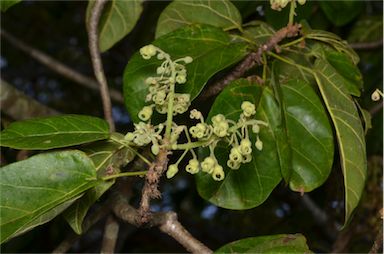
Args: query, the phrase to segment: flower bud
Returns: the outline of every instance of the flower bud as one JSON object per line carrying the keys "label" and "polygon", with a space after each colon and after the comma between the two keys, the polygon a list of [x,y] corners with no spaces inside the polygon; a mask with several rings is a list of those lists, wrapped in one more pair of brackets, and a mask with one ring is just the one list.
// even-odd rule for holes
{"label": "flower bud", "polygon": [[221,122],[227,121],[226,120],[225,116],[221,114],[218,114],[212,117],[212,123],[217,124]]}
{"label": "flower bud", "polygon": [[201,112],[195,109],[194,109],[190,111],[190,118],[193,119],[200,119],[202,116]]}
{"label": "flower bud", "polygon": [[256,124],[252,126],[252,129],[253,133],[259,133],[260,129],[260,128],[258,124]]}
{"label": "flower bud", "polygon": [[219,137],[225,137],[228,133],[229,126],[228,122],[224,121],[222,122],[221,122],[214,124],[213,125],[214,128],[213,129],[214,134],[218,136]]}
{"label": "flower bud", "polygon": [[149,59],[153,56],[156,55],[156,47],[150,44],[150,45],[145,46],[140,49],[140,53],[144,59]]}
{"label": "flower bud", "polygon": [[155,155],[157,155],[159,152],[159,145],[157,144],[153,144],[151,147],[151,152]]}
{"label": "flower bud", "polygon": [[371,98],[373,101],[379,101],[381,96],[382,96],[379,89],[377,89],[372,93]]}
{"label": "flower bud", "polygon": [[178,172],[178,168],[176,164],[173,164],[169,166],[167,171],[166,176],[169,180],[171,178]]}
{"label": "flower bud", "polygon": [[185,58],[183,59],[186,64],[188,64],[192,62],[193,60],[193,58],[189,56],[185,56],[187,57],[183,57]]}
{"label": "flower bud", "polygon": [[255,106],[255,105],[248,101],[244,101],[241,106],[241,108],[243,111],[244,116],[249,117],[255,114],[256,113]]}
{"label": "flower bud", "polygon": [[145,121],[149,120],[152,115],[153,112],[152,107],[148,106],[146,106],[139,112],[138,117],[143,121]]}
{"label": "flower bud", "polygon": [[206,157],[202,163],[201,164],[202,171],[210,174],[212,173],[215,165],[216,165],[216,161],[215,158],[211,157]]}
{"label": "flower bud", "polygon": [[237,163],[241,163],[242,161],[242,155],[240,151],[239,147],[233,147],[230,152],[229,159]]}
{"label": "flower bud", "polygon": [[190,163],[186,166],[186,170],[188,173],[195,174],[199,172],[199,161],[196,159],[192,159],[188,162]]}
{"label": "flower bud", "polygon": [[239,169],[240,165],[240,163],[238,162],[236,162],[232,160],[228,160],[227,162],[227,166],[232,169],[236,170]]}
{"label": "flower bud", "polygon": [[215,181],[220,181],[224,179],[225,175],[224,170],[223,172],[223,167],[219,165],[216,165],[213,170],[212,175],[212,176]]}
{"label": "flower bud", "polygon": [[129,132],[125,135],[125,139],[129,141],[133,141],[135,137],[134,133],[130,132]]}
{"label": "flower bud", "polygon": [[186,76],[184,75],[177,75],[176,78],[176,82],[180,84],[184,84],[186,81]]}
{"label": "flower bud", "polygon": [[250,140],[248,139],[245,139],[241,140],[240,146],[239,148],[242,155],[248,155],[252,153],[252,144]]}
{"label": "flower bud", "polygon": [[255,144],[255,146],[260,152],[263,148],[263,143],[258,137],[257,140]]}
{"label": "flower bud", "polygon": [[304,5],[306,2],[306,0],[297,0],[300,5]]}

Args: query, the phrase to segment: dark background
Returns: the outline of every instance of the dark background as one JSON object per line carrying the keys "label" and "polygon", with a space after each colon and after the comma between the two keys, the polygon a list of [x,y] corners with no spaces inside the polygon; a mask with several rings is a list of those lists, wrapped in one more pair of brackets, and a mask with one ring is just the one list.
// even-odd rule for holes
{"label": "dark background", "polygon": [[[285,233],[301,233],[305,235],[312,250],[318,252],[368,252],[381,225],[381,220],[378,212],[382,206],[382,119],[382,109],[377,110],[377,103],[370,100],[371,93],[377,88],[382,86],[382,45],[373,49],[358,50],[361,60],[359,66],[364,76],[365,86],[360,102],[367,110],[376,110],[373,116],[373,127],[368,133],[367,140],[368,160],[369,164],[366,191],[351,223],[345,230],[340,231],[338,225],[342,224],[344,207],[343,179],[339,165],[335,165],[331,175],[323,186],[303,197],[291,191],[281,183],[273,192],[266,202],[257,208],[244,211],[235,211],[223,209],[210,204],[199,197],[194,186],[194,180],[191,175],[180,174],[170,181],[165,181],[161,187],[163,198],[153,204],[152,210],[173,210],[178,213],[180,221],[193,235],[211,248],[216,249],[226,243],[246,237]],[[84,19],[87,2],[79,1],[23,1],[1,14],[1,28],[7,31],[31,46],[44,52],[81,73],[91,77],[92,71],[87,44],[87,38]],[[55,73],[6,41],[2,37],[0,59],[1,77],[18,89],[42,103],[63,113],[86,114],[103,117],[100,95]],[[103,62],[109,85],[121,91],[122,85],[122,74],[129,57],[142,46],[151,42],[154,37],[155,25],[159,15],[168,2],[162,1],[145,2],[143,15],[134,30],[111,49],[102,55]],[[62,217],[59,216],[54,220],[4,244],[1,248],[1,252],[51,252],[71,230]],[[186,252],[180,245],[157,229],[139,229],[123,223],[116,252]],[[318,3],[314,2],[299,11],[299,17],[305,17],[313,28],[323,29],[336,33],[346,40],[354,24],[360,19],[371,17],[378,17],[382,19],[382,1],[365,1],[358,16],[346,25],[334,26],[319,7]],[[268,2],[254,1],[239,1],[235,3],[241,12],[245,21],[255,19],[269,19],[278,29],[280,13],[269,11]],[[72,247],[71,252],[99,252],[105,221],[100,221]],[[114,103],[113,112],[118,131],[125,132],[132,128],[129,117],[123,105]],[[17,151],[2,149],[2,161],[11,162],[15,160]],[[141,186],[140,182],[133,182],[133,204],[138,201]],[[1,120],[3,125],[13,119],[2,112]],[[208,110],[210,101],[204,104]],[[327,221],[321,219],[325,214]]]}

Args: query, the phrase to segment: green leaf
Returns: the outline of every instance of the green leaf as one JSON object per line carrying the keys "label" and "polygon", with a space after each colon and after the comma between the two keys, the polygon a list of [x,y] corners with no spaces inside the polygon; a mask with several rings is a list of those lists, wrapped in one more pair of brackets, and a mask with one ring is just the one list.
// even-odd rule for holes
{"label": "green leaf", "polygon": [[303,23],[302,22],[303,27],[302,32],[306,39],[312,39],[310,40],[320,41],[329,45],[339,52],[342,53],[346,54],[352,61],[355,65],[359,62],[359,57],[355,51],[347,44],[347,42],[342,40],[341,38],[334,34],[326,31],[320,30],[313,30]]}
{"label": "green leaf", "polygon": [[347,222],[360,200],[364,186],[367,172],[366,149],[366,145],[361,121],[354,103],[348,92],[344,83],[345,79],[341,77],[329,63],[322,59],[317,59],[315,63],[316,79],[325,104],[335,127],[339,148],[340,160],[344,176],[345,194],[345,224]]}
{"label": "green leaf", "polygon": [[359,97],[361,95],[361,91],[360,91],[363,87],[363,78],[358,67],[352,62],[348,56],[342,53],[338,52],[326,52],[326,59],[339,74],[349,81],[345,83],[350,94],[354,95]]}
{"label": "green leaf", "polygon": [[[176,87],[176,92],[187,93],[191,94],[191,100],[197,96],[211,77],[218,72],[241,60],[247,53],[245,44],[232,42],[230,36],[218,28],[206,25],[193,25],[180,29],[161,37],[152,43],[171,55],[172,59],[188,56],[193,57],[193,62],[186,65],[187,73],[187,83]],[[138,52],[130,60],[124,71],[124,90],[125,104],[131,117],[134,122],[138,122],[137,113],[146,105],[145,98],[148,92],[148,85],[145,84],[145,80],[151,76],[156,76],[156,68],[161,65],[161,61],[156,59],[144,60]]]}
{"label": "green leaf", "polygon": [[[232,83],[222,91],[216,99],[210,111],[208,119],[219,113],[223,114],[229,119],[237,121],[241,112],[241,103],[246,100],[256,104],[256,118],[264,121],[268,123],[269,127],[261,127],[260,134],[260,138],[264,145],[263,150],[259,151],[254,147],[252,154],[253,159],[250,163],[244,164],[237,170],[232,170],[227,167],[226,163],[228,159],[229,149],[227,144],[219,144],[215,151],[219,164],[223,166],[226,175],[224,180],[219,182],[213,180],[211,175],[202,172],[197,175],[197,188],[200,195],[205,199],[218,206],[230,209],[247,209],[255,207],[264,202],[281,179],[279,160],[276,149],[275,135],[274,131],[277,127],[279,123],[279,110],[273,95],[268,88],[263,89],[254,83],[244,79],[240,79]],[[253,145],[256,140],[255,135],[251,131],[250,136]]]}
{"label": "green leaf", "polygon": [[68,201],[72,201],[88,189],[92,187],[97,183],[96,176],[96,171],[92,161],[82,152],[78,151],[63,151],[36,155],[26,160],[14,163],[1,168],[0,171],[0,216],[1,220],[0,233],[0,237],[1,243],[24,231],[28,230],[37,225],[35,221],[40,220],[44,222],[52,218],[52,209],[55,209],[55,214],[63,209],[62,205]]}
{"label": "green leaf", "polygon": [[[134,158],[134,153],[127,149],[122,145],[109,141],[100,141],[83,148],[81,149],[92,159],[99,176],[114,174],[120,172],[120,167],[125,165]],[[116,182],[112,180],[110,181],[100,182],[94,187],[86,192],[85,195],[75,202],[70,208],[65,211],[64,216],[66,220],[75,232],[78,234],[82,234],[82,223],[90,207]],[[124,136],[114,133],[115,136]]]}
{"label": "green leaf", "polygon": [[362,1],[338,0],[340,1],[320,1],[319,3],[321,8],[324,12],[329,20],[336,26],[341,26],[345,25],[350,22],[358,16],[364,8],[364,2]]}
{"label": "green leaf", "polygon": [[368,16],[360,19],[355,23],[351,30],[349,35],[348,36],[348,42],[376,42],[382,40],[383,34],[383,20],[382,16]]}
{"label": "green leaf", "polygon": [[161,14],[159,18],[156,30],[156,38],[166,34],[184,26],[194,24],[206,24],[221,28],[225,30],[236,29],[242,30],[241,26],[242,22],[241,15],[235,6],[229,0],[191,0],[187,1],[181,0],[175,0],[167,6]]}
{"label": "green leaf", "polygon": [[291,189],[295,191],[306,192],[311,191],[323,184],[328,177],[332,168],[334,152],[334,144],[332,128],[329,122],[327,114],[318,96],[310,85],[304,80],[290,80],[281,85],[284,101],[286,108],[286,121],[289,144],[292,150],[292,161],[293,171],[289,183]]}
{"label": "green leaf", "polygon": [[300,234],[280,234],[278,235],[274,235],[254,237],[247,238],[232,242],[223,246],[213,253],[302,253],[313,253],[308,247],[304,236]]}
{"label": "green leaf", "polygon": [[[142,6],[142,0],[112,0],[108,1],[102,14],[99,25],[99,47],[101,52],[105,52],[109,49],[129,33],[133,29],[141,15],[143,9]],[[94,1],[89,1],[88,3],[86,19],[86,23],[89,23],[90,13],[94,5]]]}
{"label": "green leaf", "polygon": [[364,131],[365,135],[367,134],[368,130],[372,128],[372,117],[370,112],[362,108],[359,103],[355,100],[355,103],[360,113],[360,115],[364,123]]}
{"label": "green leaf", "polygon": [[20,0],[1,0],[0,3],[0,11],[3,12],[7,11],[7,9],[20,2],[22,1]]}
{"label": "green leaf", "polygon": [[34,150],[44,150],[56,148],[72,146],[99,140],[105,139],[109,137],[109,128],[107,122],[101,119],[95,117],[78,115],[64,115],[58,116],[38,118],[13,123],[7,128],[0,133],[1,146],[9,147],[17,149]]}
{"label": "green leaf", "polygon": [[252,23],[248,23],[248,25],[244,28],[243,32],[243,36],[250,40],[252,44],[257,44],[255,45],[259,46],[265,43],[269,40],[269,38],[275,34],[275,30],[266,23],[261,21],[253,21]]}
{"label": "green leaf", "polygon": [[65,219],[74,231],[78,234],[82,234],[83,229],[82,226],[85,217],[90,207],[115,183],[114,179],[113,181],[100,182],[94,187],[86,192],[84,196],[79,199],[65,211],[63,215]]}

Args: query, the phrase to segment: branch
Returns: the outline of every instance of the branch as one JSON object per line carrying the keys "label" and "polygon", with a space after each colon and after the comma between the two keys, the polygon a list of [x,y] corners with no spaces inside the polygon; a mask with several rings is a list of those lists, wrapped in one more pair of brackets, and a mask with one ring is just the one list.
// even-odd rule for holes
{"label": "branch", "polygon": [[[96,80],[95,80],[80,73],[75,70],[70,68],[57,60],[49,56],[43,52],[36,49],[28,45],[1,28],[0,31],[0,35],[15,47],[19,49],[47,67],[68,79],[73,81],[84,86],[85,87],[96,91],[100,91],[100,88]],[[115,101],[119,103],[123,103],[123,97],[121,93],[117,90],[111,88],[111,98]]]}
{"label": "branch", "polygon": [[108,0],[96,0],[91,11],[89,22],[87,25],[88,30],[89,48],[93,67],[95,76],[100,85],[100,91],[103,105],[104,115],[105,118],[109,124],[111,131],[114,131],[115,127],[112,115],[112,108],[108,86],[104,72],[100,54],[99,45],[98,30],[98,26],[102,11],[105,4]]}
{"label": "branch", "polygon": [[[173,238],[181,244],[184,248],[190,252],[195,253],[201,254],[208,253],[212,253],[212,251],[202,243],[192,236],[180,223],[177,219],[176,213],[172,212],[168,212],[164,213],[157,213],[153,214],[148,222],[148,226],[153,227],[158,226],[161,231],[167,234]],[[135,209],[131,206],[128,203],[121,195],[117,195],[113,210],[116,216],[127,222],[136,226],[140,226],[142,225],[140,221],[141,217],[140,213]]]}
{"label": "branch", "polygon": [[[110,212],[110,204],[106,203],[108,204],[104,204],[100,209],[96,211],[85,219],[83,223],[83,234],[89,230],[92,226],[104,217]],[[53,251],[52,253],[55,254],[60,254],[68,252],[69,250],[73,245],[81,236],[73,232],[71,232],[67,237],[67,238],[62,241]]]}
{"label": "branch", "polygon": [[369,50],[379,48],[381,48],[383,44],[383,40],[381,38],[381,40],[370,42],[363,42],[349,43],[349,46],[356,50]]}
{"label": "branch", "polygon": [[118,238],[119,229],[119,225],[118,222],[114,219],[112,215],[110,215],[107,220],[105,227],[103,238],[103,240],[101,249],[101,253],[114,253],[115,251],[116,242]]}
{"label": "branch", "polygon": [[383,250],[383,228],[382,221],[380,221],[380,227],[379,231],[376,236],[375,240],[369,252],[371,254],[375,253],[379,253],[380,249]]}
{"label": "branch", "polygon": [[285,38],[296,37],[299,33],[301,26],[300,24],[295,24],[293,25],[289,25],[277,31],[269,40],[266,44],[260,46],[256,52],[252,52],[246,56],[244,60],[234,68],[234,70],[221,80],[213,85],[203,94],[202,93],[201,99],[206,99],[215,95],[219,93],[223,89],[231,82],[243,76],[245,72],[249,70],[257,64],[260,65],[262,64],[262,54],[275,48],[278,49],[277,44]]}
{"label": "branch", "polygon": [[166,169],[167,167],[168,159],[167,157],[169,152],[166,148],[162,148],[157,156],[155,161],[149,168],[147,173],[146,178],[145,184],[142,190],[142,196],[140,204],[139,212],[141,216],[140,223],[147,223],[149,219],[150,215],[150,200],[156,198],[160,198],[161,194],[158,189],[158,183],[160,178]]}
{"label": "branch", "polygon": [[35,117],[44,116],[55,115],[59,113],[55,110],[48,107],[31,98],[12,86],[4,80],[0,79],[0,88],[1,92],[0,101],[0,107],[2,111],[11,117],[15,120],[20,120],[27,119]]}

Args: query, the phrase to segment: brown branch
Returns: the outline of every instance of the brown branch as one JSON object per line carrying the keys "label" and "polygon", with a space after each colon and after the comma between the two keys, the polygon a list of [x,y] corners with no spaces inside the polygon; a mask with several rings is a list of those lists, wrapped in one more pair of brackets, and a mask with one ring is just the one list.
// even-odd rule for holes
{"label": "brown branch", "polygon": [[[202,243],[192,236],[180,223],[177,218],[176,213],[172,212],[168,212],[164,213],[154,213],[150,218],[147,225],[151,227],[158,226],[161,231],[167,234],[173,238],[181,244],[184,248],[190,252],[202,254],[207,253],[212,253],[212,251]],[[140,226],[142,225],[140,221],[142,217],[138,210],[135,209],[131,206],[128,203],[121,195],[117,195],[113,210],[116,216],[127,222],[136,226]]]}
{"label": "brown branch", "polygon": [[[106,202],[108,203],[104,205],[92,214],[90,216],[86,217],[83,223],[83,233],[87,232],[90,228],[100,220],[106,216],[110,211],[110,203]],[[52,253],[56,254],[60,254],[68,252],[69,250],[73,245],[81,236],[73,232],[71,232],[53,251]]]}
{"label": "brown branch", "polygon": [[363,42],[349,43],[349,46],[356,50],[369,50],[374,49],[381,48],[383,44],[383,40],[381,38],[381,40],[370,42]]}
{"label": "brown branch", "polygon": [[119,230],[119,226],[118,222],[114,219],[112,215],[110,215],[107,220],[105,226],[102,245],[101,249],[101,253],[114,253],[115,248],[118,237]]}
{"label": "brown branch", "polygon": [[[32,47],[23,42],[3,29],[0,29],[0,35],[12,45],[27,54],[31,57],[47,67],[68,79],[73,81],[85,87],[96,91],[100,90],[99,84],[92,78],[86,76],[67,66],[55,59],[51,57],[43,52]],[[113,100],[119,103],[123,103],[123,97],[121,93],[117,90],[111,88],[110,95]]]}
{"label": "brown branch", "polygon": [[99,39],[98,26],[102,11],[107,0],[96,0],[91,11],[90,17],[89,21],[87,25],[88,30],[89,48],[93,67],[95,76],[98,81],[100,85],[100,90],[103,106],[104,116],[110,126],[111,131],[114,131],[115,127],[112,115],[112,107],[109,92],[107,81],[104,72],[100,54],[99,45]]}
{"label": "brown branch", "polygon": [[162,148],[157,156],[155,161],[149,168],[146,177],[145,184],[142,190],[142,196],[140,204],[139,212],[141,216],[139,223],[147,223],[150,218],[150,199],[160,198],[161,194],[158,189],[159,180],[162,175],[167,168],[168,158],[168,151],[166,148]]}
{"label": "brown branch", "polygon": [[377,253],[383,253],[378,251],[382,250],[383,250],[383,228],[382,221],[380,221],[380,228],[378,234],[377,234],[374,242],[369,252],[370,254]]}
{"label": "brown branch", "polygon": [[295,24],[283,28],[279,30],[270,38],[268,42],[262,45],[258,48],[256,52],[252,52],[246,56],[244,60],[239,64],[226,76],[221,80],[213,85],[207,90],[202,94],[201,99],[206,99],[213,96],[217,94],[227,86],[231,82],[243,76],[245,72],[249,70],[257,64],[260,65],[262,64],[262,54],[273,49],[278,49],[278,43],[285,38],[289,38],[297,36],[299,34],[301,26],[300,24]]}
{"label": "brown branch", "polygon": [[0,88],[1,92],[0,101],[0,106],[1,110],[15,120],[20,120],[27,119],[35,117],[55,115],[59,113],[55,110],[48,107],[42,104],[15,88],[4,80],[0,79]]}

